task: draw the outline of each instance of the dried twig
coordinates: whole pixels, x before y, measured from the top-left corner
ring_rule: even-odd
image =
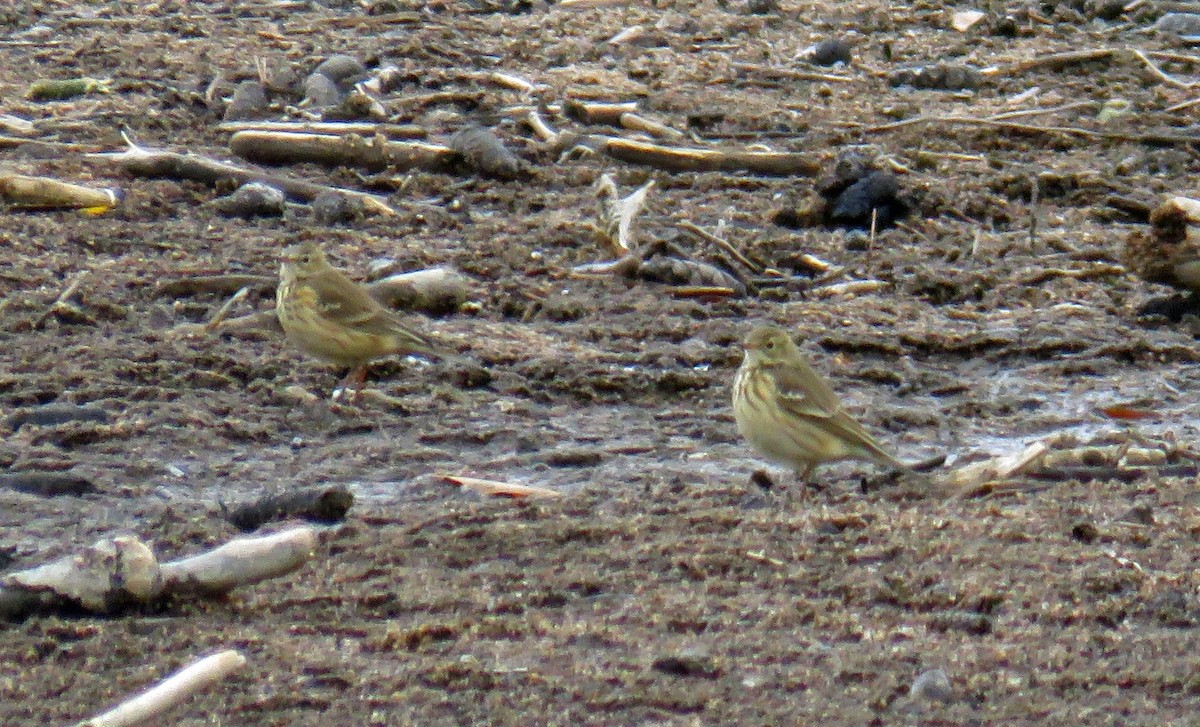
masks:
[[[1089,49],[1079,51],[1071,51],[1046,55],[1035,58],[1023,60],[1003,66],[998,66],[984,69],[980,72],[985,76],[998,75],[1010,76],[1036,69],[1044,69],[1059,70],[1067,66],[1099,60],[1110,59],[1115,53],[1115,49],[1107,48]]]
[[[530,109],[526,117],[526,123],[542,141],[554,146],[559,140],[560,134],[547,124],[541,116],[538,109]]]
[[[220,307],[205,325],[205,330],[210,333],[216,330],[229,316],[234,307],[239,303],[247,298],[251,289],[247,286],[241,288]]]
[[[36,177],[13,174],[0,171],[0,198],[21,209],[78,209],[95,214],[106,212],[117,206],[124,198],[123,190],[116,188],[97,188],[74,184],[47,177]]]
[[[656,137],[675,141],[687,138],[683,132],[661,123],[631,112],[622,113],[619,119],[621,127],[636,131],[641,131]]]
[[[760,65],[740,62],[735,62],[731,66],[737,70],[757,73],[786,79],[842,83],[855,81],[855,77],[830,74],[804,70],[764,66]]]
[[[1044,458],[1049,448],[1045,442],[1040,440],[1030,445],[1020,452],[1015,454],[996,457],[980,462],[970,464],[951,472],[947,480],[951,485],[967,488],[973,488],[998,480],[1003,480],[1026,471],[1035,466]]]
[[[1200,98],[1192,99],[1191,100],[1179,103],[1166,108],[1164,112],[1171,113],[1184,110],[1189,109],[1200,104]]]
[[[777,567],[783,567],[786,565],[784,561],[768,556],[762,551],[747,551],[745,555],[747,559],[754,561],[763,563]]]
[[[396,212],[376,195],[319,184],[247,168],[194,155],[165,151],[138,146],[126,135],[122,135],[129,147],[124,151],[92,154],[86,156],[119,163],[130,173],[142,176],[192,180],[215,186],[220,183],[232,183],[238,186],[251,182],[260,182],[278,188],[291,198],[309,203],[322,193],[331,192],[350,196],[362,201],[365,209],[376,213],[392,215]]]
[[[53,315],[64,313],[72,314],[78,317],[81,313],[77,308],[66,302],[77,292],[83,281],[89,275],[89,271],[83,270],[72,276],[55,300],[34,322],[34,328],[39,328]]]
[[[514,498],[548,499],[561,498],[563,493],[542,487],[522,485],[469,477],[449,475],[440,475],[441,478],[449,482],[466,488],[484,496],[502,496]]]
[[[1076,127],[1031,125],[991,119],[953,116],[944,117],[919,117],[881,125],[862,127],[867,132],[887,131],[906,126],[919,123],[984,126],[1034,134],[1060,134],[1090,138],[1156,144],[1196,144],[1196,137],[1191,135],[1159,132],[1129,133],[1109,131],[1095,131]]]
[[[312,162],[328,166],[342,166],[359,167],[371,171],[421,169],[433,171],[446,171],[458,156],[452,149],[443,145],[411,141],[391,141],[378,134],[368,139],[356,134],[340,136],[328,134],[290,133],[267,131],[239,131],[230,138],[229,145],[231,151],[241,157],[254,162],[276,165]]]
[[[127,727],[150,722],[163,723],[162,718],[167,711],[182,703],[195,694],[220,681],[242,668],[246,662],[245,657],[232,649],[206,657],[183,668],[145,692],[122,703],[108,712],[80,723],[77,727]]]
[[[678,298],[699,298],[703,299],[736,297],[743,294],[736,289],[728,286],[681,285],[667,287],[668,294]]]
[[[484,74],[486,80],[506,88],[528,94],[533,92],[542,88],[548,88],[544,85],[536,84],[516,75],[497,71],[492,71]]]
[[[597,184],[598,207],[597,214],[598,219],[597,234],[615,255],[622,256],[637,248],[637,242],[633,232],[633,223],[636,216],[642,209],[649,193],[655,185],[655,181],[651,180],[624,198],[618,198],[619,193],[611,176],[604,173]]]
[[[258,131],[265,132],[326,134],[339,135],[358,134],[365,137],[373,137],[378,134],[391,138],[426,138],[429,132],[423,127],[411,124],[397,124],[366,122],[301,121],[302,122],[258,120],[256,121],[230,121],[219,124],[217,130],[227,132]]]
[[[221,595],[241,586],[251,585],[290,573],[298,569],[314,556],[318,542],[316,532],[310,527],[299,527],[269,535],[251,538],[237,538],[209,551],[190,557],[164,563],[160,567],[164,591],[175,594],[190,593],[205,595]]]
[[[243,288],[248,288],[266,291],[273,291],[277,284],[277,279],[271,276],[247,274],[224,274],[222,275],[188,275],[176,279],[160,282],[154,289],[152,294],[156,297],[168,296],[175,297],[186,295],[199,295],[211,293],[232,294]]]
[[[603,151],[612,157],[623,161],[651,166],[669,171],[744,171],[761,174],[783,176],[812,176],[818,174],[822,166],[815,158],[804,154],[784,152],[769,152],[671,147],[614,137],[599,137]]]
[[[1153,76],[1163,83],[1172,87],[1190,90],[1190,89],[1195,88],[1200,84],[1180,81],[1169,75],[1163,71],[1149,59],[1143,51],[1129,47],[1126,51],[1143,63]]]
[[[1064,112],[1073,110],[1100,106],[1097,101],[1079,101],[1051,107],[1044,107],[1028,109],[1019,109],[995,114],[987,117],[991,120],[999,121],[1032,116]]]
[[[713,234],[689,221],[683,221],[678,226],[682,229],[718,246],[736,260],[756,275],[762,274],[764,270],[763,266],[751,260],[743,254],[731,243],[723,238]]]
[[[870,279],[866,280],[857,280],[823,286],[810,290],[810,295],[819,298],[847,295],[851,296],[874,292],[883,289],[889,284],[884,281]]]

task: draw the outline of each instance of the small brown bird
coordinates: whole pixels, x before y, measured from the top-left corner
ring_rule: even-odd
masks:
[[[331,265],[318,245],[310,241],[284,248],[276,299],[276,314],[288,340],[305,353],[350,370],[338,388],[357,391],[365,379],[367,365],[373,360],[387,355],[416,353],[443,357],[448,355],[434,343],[407,327],[396,314],[384,307],[344,273]]]
[[[836,394],[823,377],[808,364],[804,355],[783,328],[769,325],[755,328],[744,341],[744,358],[733,385],[733,409],[739,431],[755,449],[771,460],[794,468],[800,481],[805,484],[813,471],[819,464],[845,459],[861,459],[911,472],[910,468],[893,457],[844,410]]]
[[[1121,251],[1122,264],[1147,282],[1162,283],[1187,292],[1200,293],[1200,237],[1193,228],[1200,227],[1200,203],[1184,198],[1177,197],[1164,202],[1151,213],[1149,234],[1137,229],[1129,235]]]

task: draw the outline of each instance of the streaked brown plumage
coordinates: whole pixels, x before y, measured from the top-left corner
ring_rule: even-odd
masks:
[[[329,263],[319,245],[310,241],[286,248],[281,255],[280,281],[276,298],[276,314],[288,340],[303,352],[330,363],[351,369],[343,383],[354,390],[363,383],[368,362],[387,355],[416,353],[435,356],[446,355],[437,345],[406,326],[396,314],[385,308],[367,293],[365,289]]]
[[[844,410],[835,392],[820,374],[813,369],[785,330],[775,326],[759,326],[749,334],[744,343],[744,358],[733,385],[733,409],[739,431],[756,450],[769,459],[793,468],[802,482],[806,481],[819,464],[845,459],[860,459],[909,471],[908,467],[893,457]]]
[[[1148,282],[1167,284],[1181,290],[1200,294],[1200,235],[1190,234],[1198,224],[1195,220],[1200,216],[1200,205],[1183,198],[1172,198],[1155,209],[1150,216],[1151,229],[1149,233],[1139,230],[1131,232],[1121,250],[1121,262],[1133,272]]]

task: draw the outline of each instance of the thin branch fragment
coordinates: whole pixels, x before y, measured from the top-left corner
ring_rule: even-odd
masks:
[[[220,595],[240,586],[253,584],[290,573],[300,568],[314,556],[317,545],[317,535],[311,527],[300,527],[270,535],[253,538],[238,538],[205,553],[161,564],[161,571],[164,590],[175,593],[195,593],[205,595]]]
[[[557,491],[542,487],[522,485],[491,480],[451,475],[440,475],[440,477],[448,482],[464,487],[484,496],[500,496],[514,498],[547,499],[561,498],[563,494]]]
[[[676,141],[686,138],[684,133],[674,128],[631,112],[622,113],[618,121],[622,127],[632,130],[644,132],[656,137]]]
[[[49,318],[60,313],[75,314],[80,313],[76,307],[67,302],[77,292],[83,281],[88,275],[90,271],[84,270],[75,274],[67,283],[50,307],[39,316],[34,322],[34,328],[39,328]]]
[[[162,719],[166,712],[184,702],[197,693],[239,671],[246,663],[245,657],[233,650],[227,650],[204,658],[183,668],[145,692],[122,703],[108,712],[80,723],[78,727],[130,727],[151,722],[162,724]]]
[[[415,139],[428,137],[428,131],[423,127],[411,124],[398,124],[363,122],[305,121],[296,122],[291,121],[247,120],[223,122],[217,126],[217,130],[227,132],[257,131],[264,132],[339,135],[357,134],[366,137],[373,137],[378,134],[391,138],[406,138]]]
[[[680,228],[718,246],[740,263],[755,274],[762,274],[764,270],[763,266],[751,260],[743,254],[730,242],[688,221],[679,223]]]
[[[576,99],[568,99],[562,103],[562,111],[568,117],[584,124],[595,125],[607,125],[615,127],[621,127],[621,118],[624,114],[637,112],[637,102],[617,102],[609,103],[580,101]]]
[[[369,171],[421,169],[432,171],[447,171],[457,155],[449,148],[442,145],[410,141],[390,141],[378,134],[368,140],[357,134],[339,136],[327,134],[288,133],[265,131],[239,131],[230,138],[229,145],[231,151],[240,157],[259,163],[277,165],[311,162],[333,167],[344,166],[362,168]]]
[[[875,292],[886,287],[887,283],[880,280],[869,279],[849,281],[843,283],[833,284],[813,289],[810,293],[813,297],[821,298],[845,295],[852,296]]]
[[[778,78],[797,80],[843,83],[856,81],[855,77],[830,74],[813,71],[785,68],[764,66],[755,64],[738,62],[731,64],[736,70],[761,74]]]
[[[246,274],[226,274],[224,275],[192,275],[159,283],[151,294],[155,297],[175,297],[193,295],[202,295],[211,293],[232,294],[243,288],[265,291],[274,290],[277,284],[277,279],[269,276]]]
[[[1040,440],[1030,445],[1020,452],[1014,454],[994,457],[987,460],[966,465],[950,473],[947,480],[952,485],[965,488],[973,488],[993,481],[1006,479],[1026,471],[1035,466],[1044,458],[1050,448],[1045,442]]]
[[[814,176],[820,172],[821,166],[819,162],[808,155],[786,152],[768,152],[671,147],[614,137],[601,137],[603,149],[609,156],[627,162],[646,165],[670,171],[719,171],[734,172],[739,171],[778,176]]]
[[[559,132],[555,131],[541,116],[537,108],[530,110],[526,117],[526,123],[541,140],[547,144],[554,145],[558,143],[560,136]]]
[[[597,215],[598,219],[597,232],[601,240],[617,256],[626,255],[637,247],[637,242],[632,230],[634,219],[644,206],[648,194],[655,185],[654,179],[649,181],[641,187],[623,199],[618,199],[618,191],[615,183],[610,175],[604,174],[597,183]]]
[[[219,308],[205,325],[205,330],[209,332],[215,331],[229,316],[236,305],[247,298],[250,291],[249,287],[242,287]]]
[[[27,176],[0,172],[0,198],[21,209],[79,209],[95,214],[106,212],[116,207],[124,199],[124,191],[118,188],[96,188],[64,182],[53,178]]]
[[[218,161],[195,155],[159,150],[138,146],[126,137],[128,147],[125,151],[89,154],[88,157],[118,162],[129,173],[142,176],[198,181],[209,185],[228,184],[239,187],[250,182],[259,182],[278,188],[295,201],[310,202],[322,193],[332,192],[358,198],[363,202],[365,209],[379,214],[394,215],[395,211],[381,198],[371,194],[332,187]]]

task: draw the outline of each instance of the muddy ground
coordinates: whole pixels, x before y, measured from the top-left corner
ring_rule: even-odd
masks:
[[[1112,198],[1195,192],[1195,147],[1139,139],[1146,131],[1187,136],[1195,109],[1166,110],[1194,96],[1187,60],[1149,57],[1172,77],[1155,77],[1136,57],[1021,68],[1050,53],[1119,47],[1187,54],[1179,39],[1145,32],[1163,11],[1155,2],[1102,21],[1099,5],[1009,5],[1012,21],[951,30],[951,4],[783,3],[760,16],[739,2],[573,9],[524,3],[376,4],[377,18],[354,3],[108,3],[22,3],[0,9],[2,111],[32,120],[43,140],[79,146],[3,144],[6,169],[126,188],[126,203],[105,217],[58,211],[0,215],[0,398],[10,412],[58,402],[99,404],[111,420],[22,427],[3,435],[0,459],[9,471],[70,470],[95,482],[100,493],[72,499],[0,492],[0,547],[7,571],[30,567],[104,537],[132,531],[172,558],[234,538],[217,505],[290,484],[346,483],[358,497],[346,523],[323,530],[319,556],[301,571],[212,602],[181,602],[105,619],[61,613],[0,626],[0,724],[63,724],[96,713],[195,658],[228,647],[245,653],[248,667],[171,715],[176,725],[491,724],[1190,724],[1200,703],[1196,493],[1186,454],[1195,433],[1196,342],[1190,327],[1135,315],[1156,290],[1114,267],[1122,239],[1142,222]],[[230,220],[208,204],[218,193],[197,183],[134,178],[84,152],[119,150],[122,127],[144,144],[227,158],[228,136],[202,94],[213,77],[250,78],[256,57],[302,76],[335,52],[400,68],[403,82],[384,99],[396,120],[424,125],[435,142],[472,123],[492,126],[536,171],[532,180],[491,180],[469,173],[394,172],[387,181],[306,165],[286,171],[322,183],[387,191],[399,214],[324,227],[297,206],[282,220]],[[335,411],[288,397],[292,385],[325,398],[340,374],[274,340],[178,336],[175,327],[210,316],[225,294],[160,296],[157,284],[193,274],[275,273],[280,246],[301,237],[321,238],[334,260],[360,278],[382,257],[405,269],[451,264],[472,278],[471,306],[414,324],[488,367],[491,379],[464,379],[456,364],[390,359],[373,365],[368,386],[393,398]],[[868,429],[909,462],[948,455],[943,470],[1065,433],[1080,443],[1142,443],[1168,452],[1161,468],[1091,467],[1091,477],[1018,478],[1017,490],[970,497],[937,497],[863,463],[826,466],[810,496],[760,492],[748,476],[764,464],[738,440],[727,403],[741,335],[763,319],[789,325]],[[545,85],[533,100],[637,101],[642,112],[722,149],[750,145],[809,154],[827,169],[848,149],[895,162],[916,214],[870,241],[841,229],[781,227],[770,219],[810,195],[813,178],[660,171],[593,155],[560,160],[514,120],[530,98],[479,76],[495,69]],[[657,183],[639,228],[644,239],[671,239],[701,258],[712,250],[676,229],[685,220],[721,234],[791,279],[742,299],[680,299],[656,282],[570,276],[572,266],[606,259],[591,230],[595,180],[609,172],[625,194],[651,178]],[[965,92],[890,87],[884,75],[902,65],[940,60],[1002,69]],[[481,499],[439,480],[443,472],[559,488],[562,500],[530,503]],[[47,103],[22,99],[32,78],[112,78],[112,93]],[[1094,131],[1092,136],[946,122],[872,128],[915,116],[979,118],[1035,108],[1016,122]],[[793,58],[829,36],[855,40],[853,67],[812,69]],[[70,314],[44,315],[71,279],[85,271]],[[950,687],[909,695],[917,676],[941,669]],[[1113,421],[1097,408],[1126,403],[1149,417]],[[1112,99],[1127,99],[1134,113],[1103,121],[1097,114]],[[827,295],[822,286],[880,280],[875,288]],[[1038,177],[1037,229],[1030,234],[1030,178]],[[835,266],[822,278],[802,262],[805,252]],[[848,80],[790,78],[786,69],[825,72]],[[590,130],[550,113],[556,129]],[[271,304],[260,292],[239,312]],[[634,25],[641,38],[607,42]]]

